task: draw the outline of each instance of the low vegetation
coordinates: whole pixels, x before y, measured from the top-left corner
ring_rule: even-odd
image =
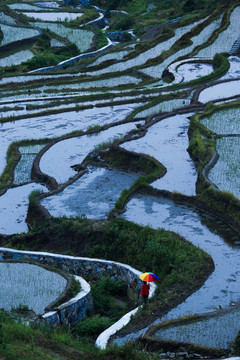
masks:
[[[70,330],[63,327],[55,329],[39,327],[34,329],[17,321],[4,312],[0,310],[0,351],[2,359],[11,360],[53,360],[58,359],[60,354],[62,360],[73,360],[77,359],[86,360],[124,360],[128,359],[135,360],[153,360],[158,358],[150,355],[129,343],[121,347],[116,346],[110,347],[106,350],[102,351],[97,349],[94,345],[86,341],[86,339],[80,340],[77,334],[73,334]]]

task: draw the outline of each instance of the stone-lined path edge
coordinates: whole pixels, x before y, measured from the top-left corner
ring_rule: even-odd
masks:
[[[45,263],[53,264],[53,262],[57,263],[63,270],[83,277],[91,271],[100,277],[107,273],[110,275],[115,274],[115,278],[119,279],[124,278],[128,282],[129,286],[134,279],[137,284],[137,290],[139,291],[142,282],[139,278],[142,272],[126,264],[118,262],[100,259],[83,257],[76,257],[65,255],[45,252],[25,251],[0,247],[0,260],[8,262],[6,261],[13,259],[21,260],[32,259],[40,264],[44,262]],[[130,321],[133,315],[134,316],[141,305],[127,313],[115,323],[100,334],[95,343],[98,348],[105,349],[110,338],[113,335]],[[151,285],[149,297],[150,298],[154,295],[156,288],[156,284],[152,283]],[[81,268],[83,273],[75,273]],[[70,304],[74,298],[69,301]]]

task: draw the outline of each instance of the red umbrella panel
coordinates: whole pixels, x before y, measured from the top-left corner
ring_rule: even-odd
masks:
[[[147,282],[153,282],[157,280],[158,280],[158,276],[156,274],[149,272],[147,272],[142,274],[141,273],[140,278],[141,280]]]

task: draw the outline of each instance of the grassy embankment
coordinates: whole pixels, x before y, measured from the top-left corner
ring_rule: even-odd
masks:
[[[77,359],[86,360],[124,360],[128,359],[135,360],[153,360],[157,358],[135,348],[130,343],[120,348],[116,347],[112,347],[104,351],[97,350],[94,345],[87,343],[84,339],[82,340],[75,336],[66,328],[59,328],[54,330],[46,328],[38,328],[34,329],[28,326],[22,324],[9,317],[7,314],[1,311],[0,314],[0,351],[1,359],[6,360],[56,360],[61,358],[63,360],[73,360]]]

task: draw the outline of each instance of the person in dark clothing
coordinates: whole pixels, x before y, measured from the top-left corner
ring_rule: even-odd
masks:
[[[141,296],[143,299],[144,304],[146,304],[148,300],[150,285],[146,282],[144,280],[141,288]]]

